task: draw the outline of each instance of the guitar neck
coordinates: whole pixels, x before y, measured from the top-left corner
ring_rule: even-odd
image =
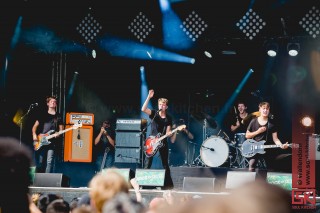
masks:
[[[281,145],[263,145],[263,148],[276,148],[281,147]],[[289,147],[291,147],[291,144],[289,144]]]
[[[165,136],[160,136],[162,137],[158,138],[158,141],[160,141],[164,139],[170,135],[163,135]],[[175,129],[170,132],[172,133],[171,136],[174,132],[178,131],[178,128]]]
[[[54,134],[50,135],[46,137],[48,140],[59,135],[64,133],[74,128],[75,127],[71,127],[66,129],[65,129],[58,132]]]

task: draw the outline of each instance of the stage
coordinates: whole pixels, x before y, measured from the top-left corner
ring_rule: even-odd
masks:
[[[231,187],[246,181],[261,179],[267,180],[268,171],[263,170],[259,170],[255,172],[250,172],[246,169],[227,168],[193,167],[171,167],[171,174],[174,185],[173,191],[180,195],[184,195],[188,194],[192,196],[197,195],[202,196],[218,196],[228,194],[229,190],[227,186],[231,184]],[[30,188],[30,193],[56,193],[61,195],[65,200],[70,201],[76,197],[80,197],[83,193],[88,193],[89,189],[88,187],[70,187],[65,179],[63,174],[53,174],[39,173],[41,179],[36,181]],[[146,202],[150,201],[153,197],[162,196],[163,191],[160,186],[150,186],[143,185],[141,188],[141,192]],[[276,174],[282,176],[291,177],[291,173],[279,173],[269,172],[269,174]],[[134,175],[134,171],[130,169],[130,178]],[[130,194],[134,195],[134,191],[130,190]],[[234,177],[228,175],[231,171]],[[54,187],[54,185],[59,185],[59,187]],[[79,175],[78,178],[82,178]],[[229,179],[227,180],[227,175]]]

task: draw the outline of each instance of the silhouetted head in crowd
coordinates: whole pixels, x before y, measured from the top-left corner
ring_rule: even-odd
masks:
[[[29,186],[31,183],[30,169],[31,163],[31,152],[24,144],[20,144],[18,140],[10,137],[0,137],[0,191],[1,189],[0,198],[0,209],[2,213],[11,212],[29,212],[29,203],[30,201],[28,196],[29,190]]]
[[[42,212],[46,212],[46,210],[49,204],[54,201],[58,199],[61,199],[62,197],[56,194],[48,193],[50,194],[44,194],[40,196],[38,201],[37,206]]]
[[[117,169],[106,169],[103,173],[99,173],[94,176],[91,180],[89,184],[90,191],[89,192],[91,204],[96,210],[99,213],[101,213],[104,203],[111,199],[115,196],[120,192],[129,193],[129,186],[128,181],[126,181],[124,177],[115,170]]]
[[[53,201],[47,206],[46,213],[70,213],[70,207],[68,202],[62,199],[57,199]]]
[[[131,198],[128,193],[124,193],[123,192],[119,193],[113,198],[104,203],[103,208],[103,213],[142,213],[146,211],[146,209],[143,205],[143,204]]]

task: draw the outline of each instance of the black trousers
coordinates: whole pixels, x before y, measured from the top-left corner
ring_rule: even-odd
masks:
[[[172,189],[173,187],[173,181],[172,181],[170,169],[168,161],[169,154],[168,145],[166,141],[163,146],[158,150],[160,155],[161,160],[163,167],[165,170],[165,176],[164,185],[164,189]],[[146,157],[145,162],[144,168],[146,169],[150,169],[152,165],[153,157],[153,156],[151,157]]]

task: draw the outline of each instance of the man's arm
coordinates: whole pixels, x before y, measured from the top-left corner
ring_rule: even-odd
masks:
[[[258,130],[251,132],[248,130],[247,129],[245,137],[248,139],[251,139],[255,137],[257,135],[266,131],[266,127],[260,127]]]
[[[278,145],[283,149],[287,149],[289,146],[287,141],[285,144],[282,143],[278,137],[277,132],[273,132],[275,133],[272,133],[273,140],[276,145]]]
[[[100,141],[101,138],[104,133],[105,135],[106,129],[105,131],[104,127],[101,127],[99,134],[97,135],[94,141],[95,145],[97,145]]]
[[[148,96],[147,97],[141,109],[141,111],[149,115],[151,115],[151,111],[148,107],[148,104],[150,100],[154,95],[154,90],[149,90]]]
[[[32,128],[32,133],[33,141],[37,141],[38,140],[37,135],[37,129],[39,125],[39,121],[37,120],[36,120]]]

